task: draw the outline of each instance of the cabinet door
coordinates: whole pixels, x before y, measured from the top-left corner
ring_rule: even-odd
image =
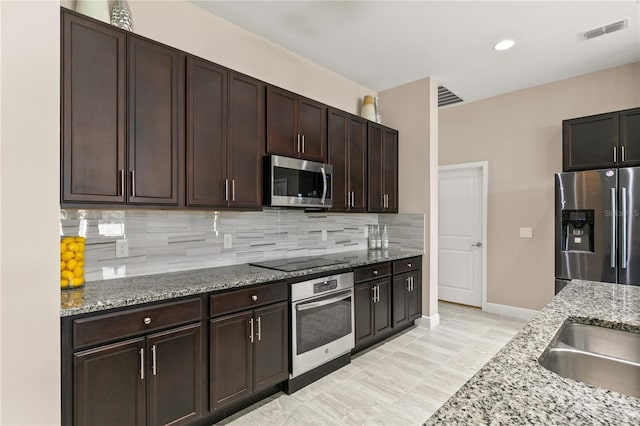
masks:
[[[595,169],[611,167],[616,167],[621,155],[618,151],[618,113],[607,113],[598,115],[567,120],[563,120],[563,171],[569,171]]]
[[[386,201],[385,212],[394,213],[398,213],[398,132],[394,130],[385,128],[383,132],[383,164],[384,194],[386,194]]]
[[[409,273],[393,276],[393,327],[404,325],[408,320],[409,316],[407,308],[407,299],[410,285],[409,282]]]
[[[179,425],[191,422],[201,417],[202,413],[202,354],[201,350],[202,330],[201,323],[195,324],[151,335],[148,337],[147,346],[150,359],[149,366],[148,399],[149,403],[148,424],[152,426],[159,425]]]
[[[298,152],[297,140],[298,133],[297,110],[297,96],[295,94],[273,86],[267,86],[267,152],[270,154],[282,155],[292,157],[298,157]]]
[[[636,108],[631,110],[626,110],[619,113],[619,141],[621,152],[621,157],[620,166],[636,166],[640,165],[640,108]]]
[[[230,71],[229,79],[229,174],[232,181],[229,206],[247,209],[262,209],[263,157],[265,153],[265,84],[252,78]]]
[[[407,312],[408,320],[412,321],[420,317],[422,312],[421,308],[422,304],[421,295],[422,288],[421,275],[421,271],[414,271],[409,273],[409,275],[412,279],[412,283],[411,288],[407,295]]]
[[[349,211],[358,212],[366,212],[367,208],[367,129],[365,120],[353,116],[349,118],[348,129],[348,188],[353,194],[353,204]]]
[[[329,109],[328,116],[328,154],[329,162],[333,167],[332,186],[333,184],[333,206],[329,211],[339,212],[343,212],[349,209],[349,189],[348,185],[349,175],[347,137],[348,139],[348,126],[349,120],[346,113],[333,109]]]
[[[130,181],[129,203],[176,205],[178,201],[178,155],[180,131],[180,117],[184,69],[184,56],[176,50],[130,35],[128,48],[128,74],[129,96],[128,121],[129,137],[128,154]]]
[[[253,318],[251,310],[210,320],[210,381],[209,385],[210,395],[210,409],[215,410],[230,404],[252,394],[252,344],[250,340],[250,322]]]
[[[372,285],[366,283],[364,284],[356,284],[354,287],[354,299],[355,321],[355,345],[358,346],[364,343],[374,336],[373,321],[373,304],[372,300],[373,296],[373,290]]]
[[[383,127],[369,122],[368,125],[368,212],[384,212],[383,196],[384,186],[382,170],[384,165],[383,160]]]
[[[92,202],[123,203],[125,199],[124,188],[125,156],[125,35],[120,32],[86,19],[63,13],[62,56],[62,145],[61,159],[62,175],[61,202]]]
[[[211,63],[192,57],[187,57],[187,136],[186,145],[187,197],[186,206],[223,207],[227,205],[228,182],[227,157],[227,71],[223,68]]]
[[[283,302],[254,310],[254,361],[253,367],[254,385],[253,391],[258,392],[269,387],[286,380],[289,374],[288,354],[289,350],[288,337],[288,302]]]
[[[391,284],[389,279],[386,279],[377,281],[373,284],[377,287],[377,292],[378,299],[374,304],[374,334],[379,334],[391,328]]]
[[[299,133],[301,136],[301,143],[299,155],[301,158],[324,163],[326,156],[325,156],[327,141],[326,133],[327,125],[327,108],[324,104],[305,98],[300,97],[298,105]]]
[[[98,426],[126,425],[141,426],[146,424],[145,413],[146,399],[145,380],[148,374],[145,367],[144,338],[139,338],[80,352],[74,355],[74,425],[79,426],[87,425]]]

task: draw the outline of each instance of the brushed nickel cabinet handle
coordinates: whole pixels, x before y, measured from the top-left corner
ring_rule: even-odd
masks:
[[[250,333],[249,338],[251,343],[254,343],[254,322],[252,317],[249,321],[250,327]]]
[[[409,263],[408,262],[407,267],[411,268],[413,266],[411,265],[413,264]]]
[[[235,201],[235,179],[233,179],[232,182],[232,201]]]
[[[305,136],[303,133],[302,138],[302,153],[305,153]]]
[[[297,137],[297,152],[300,153],[300,134],[298,134]]]
[[[626,161],[625,148],[624,144],[622,147],[621,145],[621,161],[624,162]]]
[[[225,201],[229,201],[229,182],[228,178],[226,179],[225,180],[225,192],[224,199]]]
[[[140,379],[143,380],[144,380],[144,348],[142,348],[139,350],[140,360]]]
[[[616,163],[617,161],[617,147],[613,147],[613,162]]]
[[[150,317],[145,317],[143,321],[145,325],[147,325],[151,324],[152,320]]]
[[[257,301],[258,299],[257,295],[252,295],[251,297],[252,301]]]
[[[372,273],[374,274],[372,275],[378,275],[378,271],[376,270],[375,269]]]
[[[156,367],[156,345],[153,345],[151,349],[152,355],[152,374],[155,376],[157,374]]]
[[[131,170],[132,188],[132,197],[136,197],[136,187],[135,174],[135,170]]]
[[[258,317],[257,320],[257,337],[258,341],[261,341],[261,317]]]
[[[125,171],[124,169],[120,169],[120,196],[124,196],[125,192]]]

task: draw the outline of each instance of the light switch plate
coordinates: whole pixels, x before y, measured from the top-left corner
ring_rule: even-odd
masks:
[[[530,227],[520,227],[520,238],[532,238],[532,228]]]
[[[224,248],[227,249],[233,248],[232,247],[232,234],[224,234]]]
[[[129,245],[128,240],[124,239],[120,239],[115,241],[115,254],[116,258],[128,257],[129,255]]]

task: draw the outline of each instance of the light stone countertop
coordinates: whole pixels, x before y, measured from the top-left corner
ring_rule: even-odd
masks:
[[[338,259],[347,263],[293,272],[284,272],[243,264],[211,268],[107,280],[86,283],[82,288],[70,290],[61,290],[61,317],[88,313],[193,295],[288,279],[298,277],[353,268],[360,266],[423,255],[423,251],[394,249],[387,250],[355,251],[318,255],[324,258]]]
[[[566,319],[578,322],[625,330],[640,333],[640,286],[634,286],[573,280],[497,354],[434,414],[423,424],[428,425],[458,424],[491,425],[640,425],[640,399],[559,376],[541,366],[537,361]]]

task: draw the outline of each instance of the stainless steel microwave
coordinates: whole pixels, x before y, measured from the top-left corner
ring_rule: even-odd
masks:
[[[265,157],[264,201],[265,205],[275,207],[328,208],[332,208],[332,179],[333,169],[331,165],[310,161],[274,155]]]

